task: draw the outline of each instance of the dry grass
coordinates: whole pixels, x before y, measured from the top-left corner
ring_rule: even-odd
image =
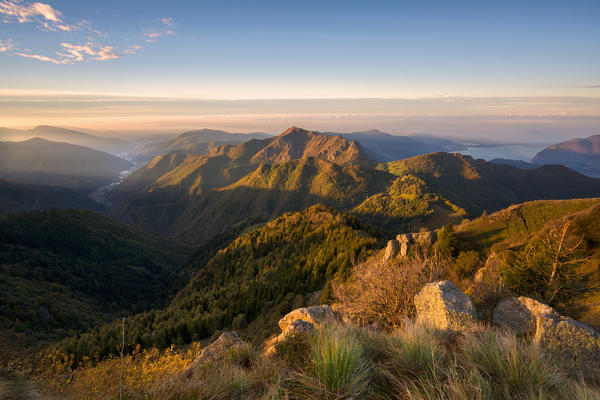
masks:
[[[352,273],[346,282],[334,284],[333,294],[343,311],[352,320],[361,325],[377,324],[387,329],[394,329],[402,326],[407,318],[414,316],[415,312],[413,298],[426,283],[440,279],[444,270],[444,262],[438,257],[431,257],[418,254],[408,258],[396,258],[384,263],[379,257],[373,257],[354,268]]]
[[[336,324],[328,324],[287,346],[278,346],[277,356],[266,358],[249,345],[231,349],[213,362],[198,366],[190,379],[181,373],[194,357],[191,350],[142,353],[127,358],[125,399],[167,399],[171,400],[206,399],[253,399],[260,400],[291,399],[390,399],[467,400],[552,399],[577,400],[600,399],[599,389],[588,383],[571,379],[568,367],[564,364],[550,360],[542,349],[525,339],[516,338],[511,332],[480,326],[461,334],[453,335],[427,327],[405,322],[404,327],[389,333],[376,329]],[[118,360],[111,359],[94,366],[83,366],[77,370],[70,381],[64,381],[56,398],[67,399],[118,399]]]

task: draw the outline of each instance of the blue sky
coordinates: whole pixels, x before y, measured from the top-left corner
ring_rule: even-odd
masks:
[[[17,101],[11,96],[62,95],[98,95],[210,99],[421,98],[568,97],[570,115],[598,115],[597,103],[581,102],[576,98],[600,97],[600,1],[284,1],[50,1],[0,0],[0,93],[5,104]],[[30,104],[18,113],[9,114],[4,124],[25,125],[26,110],[44,114]],[[524,99],[525,107],[501,104],[489,113],[509,115],[531,108]],[[446,115],[447,109],[439,101],[411,115],[429,114]],[[467,107],[462,114],[478,113]],[[124,102],[115,100],[114,107],[122,107]],[[80,123],[74,117],[64,123]],[[148,102],[135,106],[143,109]]]

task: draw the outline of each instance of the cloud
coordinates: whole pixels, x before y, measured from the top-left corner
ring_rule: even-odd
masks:
[[[66,64],[65,60],[60,60],[49,57],[43,55],[24,53],[15,53],[20,56],[28,58],[35,59],[42,61],[49,62],[56,64]]]
[[[115,60],[127,55],[134,54],[143,48],[142,44],[154,42],[157,38],[175,34],[174,28],[178,25],[172,18],[162,18],[153,20],[153,27],[144,29],[134,40],[124,38],[121,46],[113,43],[104,43],[109,36],[94,28],[88,20],[83,19],[75,24],[69,24],[64,21],[62,12],[45,3],[39,2],[27,2],[23,0],[0,0],[0,22],[7,23],[35,23],[39,29],[57,32],[71,32],[70,37],[77,31],[87,31],[95,34],[96,36],[87,33],[83,35],[85,43],[60,42],[55,45],[60,49],[54,51],[54,54],[46,55],[24,48],[20,48],[10,39],[0,41],[0,53],[5,53],[56,64],[72,64],[78,62]]]
[[[63,21],[61,12],[55,9],[49,4],[39,2],[31,3],[24,2],[20,0],[0,0],[0,13],[3,17],[4,22],[16,22],[20,23],[35,22],[43,29],[55,31],[59,30],[64,31],[70,31],[77,28],[76,26],[67,24]]]
[[[162,25],[154,28],[147,28],[142,35],[146,42],[150,43],[154,42],[157,38],[164,36],[174,35],[175,33],[174,28],[178,25],[172,18],[162,18],[157,21]]]
[[[8,52],[14,50],[16,47],[16,45],[13,40],[9,38],[10,39],[0,40],[0,53],[3,52]]]

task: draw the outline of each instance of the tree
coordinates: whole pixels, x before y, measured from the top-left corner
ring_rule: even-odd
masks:
[[[578,294],[594,289],[597,285],[590,284],[588,274],[582,268],[589,259],[586,255],[586,243],[583,237],[574,233],[571,227],[571,221],[567,221],[561,224],[553,226],[536,240],[528,244],[524,250],[518,253],[513,263],[503,269],[504,278],[510,288],[524,294],[535,297],[552,305],[567,302]]]

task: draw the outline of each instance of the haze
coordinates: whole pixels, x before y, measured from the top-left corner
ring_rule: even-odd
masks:
[[[210,2],[106,1],[101,3],[60,1],[39,3],[17,0],[0,0],[0,126],[27,128],[42,124],[75,128],[125,137],[151,133],[176,133],[191,129],[212,128],[243,132],[262,131],[276,134],[293,124],[311,129],[349,132],[376,128],[394,134],[428,134],[469,140],[547,144],[569,138],[597,134],[600,126],[600,4],[596,1],[552,2],[396,2],[311,1],[299,3],[263,1],[251,4],[242,1]]]

